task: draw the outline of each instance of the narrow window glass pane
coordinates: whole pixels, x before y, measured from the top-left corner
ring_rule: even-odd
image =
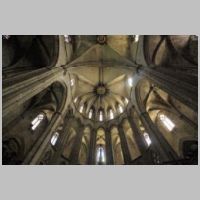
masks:
[[[81,114],[83,111],[83,104],[80,108],[79,112],[80,111]]]
[[[74,99],[74,103],[76,103],[78,99],[78,97],[77,97]]]
[[[71,79],[71,86],[75,85],[74,84],[74,79]]]
[[[93,112],[94,111],[90,110],[89,115],[89,119],[93,118],[92,117]]]
[[[51,144],[54,146],[56,143],[59,136],[59,133],[57,132],[52,136],[51,140]]]
[[[103,147],[98,147],[97,152],[97,156],[96,160],[97,158],[97,163],[100,164],[106,163],[105,162],[105,152]]]
[[[168,130],[171,131],[172,131],[175,126],[175,125],[169,118],[162,114],[160,115],[160,119]]]
[[[38,119],[35,124],[32,126],[32,130],[35,130],[40,123],[40,121]]]
[[[124,112],[123,111],[123,109],[121,105],[119,105],[118,108],[120,113]]]
[[[110,119],[113,119],[114,117],[113,111],[110,109]]]
[[[101,110],[99,116],[99,121],[103,121],[103,112]]]
[[[125,103],[128,104],[129,101],[126,97],[125,99]]]
[[[144,134],[143,134],[146,142],[149,147],[151,143],[151,140],[148,133],[144,132]]]
[[[44,118],[44,114],[40,114],[34,119],[33,120],[31,123],[32,126],[31,129],[34,130],[37,128],[40,123]]]
[[[133,86],[132,82],[132,78],[129,78],[128,81],[129,86],[132,87]]]

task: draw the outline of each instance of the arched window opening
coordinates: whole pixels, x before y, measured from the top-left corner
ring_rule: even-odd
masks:
[[[128,80],[128,84],[131,88],[133,86],[133,82],[132,77],[129,77]]]
[[[74,103],[76,103],[78,99],[78,97],[77,97],[74,99]]]
[[[96,151],[95,149],[96,153],[95,151],[96,157],[95,155],[96,164],[106,164],[106,148],[105,133],[104,129],[101,128],[97,130],[96,143]]]
[[[55,132],[51,139],[51,142],[52,146],[56,146],[55,145],[58,139],[59,135],[59,133],[57,132]]]
[[[37,117],[33,119],[33,121],[31,123],[32,126],[31,127],[32,130],[34,131],[39,125],[45,117],[45,114],[44,113],[40,113]]]
[[[143,135],[148,146],[152,145],[150,144],[152,143],[148,133],[144,132]]]
[[[162,114],[160,114],[159,117],[162,122],[169,131],[172,131],[174,129],[175,125],[166,115]]]
[[[138,129],[141,134],[144,138],[148,147],[152,144],[150,143],[152,143],[148,133],[147,133],[145,128],[137,112],[133,107],[132,109],[132,116],[136,126],[137,126]]]
[[[125,99],[125,103],[128,104],[129,102],[129,101],[126,97]]]
[[[181,159],[184,158],[180,146],[182,141],[186,138],[197,138],[198,132],[195,128],[196,113],[191,109],[183,103],[176,99],[165,91],[161,89],[156,85],[154,87],[158,88],[151,92],[152,85],[151,81],[147,79],[143,79],[138,85],[136,89],[136,97],[140,111],[146,110],[148,114],[145,116],[144,120],[147,121],[151,120],[153,124],[157,127],[161,135],[162,133],[163,139],[172,147],[173,151],[169,150],[173,154]],[[141,131],[144,133],[145,131]]]
[[[5,159],[9,159],[12,164],[12,157],[16,155],[19,158],[21,162],[24,162],[29,155],[36,152],[38,150],[33,147],[41,137],[45,137],[45,134],[47,130],[51,125],[53,119],[58,119],[59,117],[54,115],[57,111],[61,113],[66,99],[67,92],[65,86],[58,82],[54,82],[48,87],[37,94],[25,102],[20,105],[20,111],[12,112],[13,118],[8,118],[9,123],[14,120],[14,123],[9,128],[7,132],[5,132],[5,138],[15,138],[19,144],[19,150],[16,154],[15,148],[11,151],[4,151]],[[48,140],[49,146],[48,148],[56,143],[55,135],[52,140],[52,137],[55,132],[53,132]],[[4,126],[7,130],[8,125]],[[53,152],[53,149],[48,149]]]
[[[72,79],[70,81],[72,87],[74,85],[75,81],[76,80]]]
[[[123,111],[123,109],[121,105],[119,103],[118,108],[118,110],[121,114]]]
[[[91,109],[90,109],[89,113],[89,117],[88,115],[89,119],[91,119],[93,114],[93,110]]]
[[[82,105],[81,104],[79,111],[81,114],[83,111],[84,106]]]
[[[99,121],[103,121],[103,111],[101,109],[99,112]]]
[[[114,114],[111,108],[109,111],[109,118],[112,119],[114,118]]]
[[[104,164],[106,160],[105,159],[105,151],[103,147],[102,146],[98,146],[100,147],[97,147],[97,153],[96,160],[97,164]]]

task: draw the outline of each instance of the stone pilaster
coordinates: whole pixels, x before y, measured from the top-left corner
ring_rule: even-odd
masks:
[[[128,116],[128,120],[132,129],[133,135],[133,136],[135,139],[141,153],[143,155],[147,149],[147,146],[145,140],[143,136],[138,129],[132,117],[133,116]]]
[[[157,154],[159,154],[161,162],[165,161],[174,160],[178,159],[178,157],[174,150],[172,148],[163,136],[159,131],[155,125],[151,120],[147,112],[143,112],[142,114],[141,112],[140,118],[149,135],[151,139],[152,143],[151,145],[154,150]]]
[[[129,164],[131,160],[131,156],[128,148],[128,145],[124,131],[124,130],[121,124],[119,124],[118,128],[120,140],[121,141],[121,145],[124,159],[124,163],[127,164]]]
[[[91,165],[95,165],[96,161],[95,163],[96,158],[95,160],[96,156],[96,140],[97,132],[94,128],[93,130],[92,128],[91,133],[90,145],[89,150],[89,164]]]
[[[70,164],[78,164],[79,154],[81,147],[82,140],[84,128],[84,126],[80,125],[78,127],[77,133],[74,144],[72,150],[70,157]]]
[[[157,67],[153,68],[149,67],[141,67],[139,68],[138,69],[138,73],[145,77],[149,79],[158,86],[172,96],[176,98],[194,110],[197,110],[198,106],[198,94],[197,96],[198,87],[196,83],[192,84],[191,80],[187,80],[187,74],[185,73],[177,72],[172,68],[164,69],[164,67]]]
[[[110,129],[106,129],[105,132],[106,147],[106,164],[108,165],[112,165],[113,163],[113,156],[112,147],[111,134]]]

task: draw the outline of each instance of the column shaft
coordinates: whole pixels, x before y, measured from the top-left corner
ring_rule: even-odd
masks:
[[[111,137],[111,133],[109,129],[106,129],[105,137],[106,139],[106,164],[111,164],[109,165],[113,164],[113,160],[112,147]]]
[[[125,164],[129,164],[131,160],[131,156],[128,148],[128,145],[125,135],[122,125],[120,124],[118,127],[119,135],[121,143],[122,150]]]

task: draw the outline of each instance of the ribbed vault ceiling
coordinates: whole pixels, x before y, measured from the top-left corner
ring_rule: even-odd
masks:
[[[134,65],[130,59],[128,59],[129,51],[129,44],[130,40],[128,36],[106,36],[103,40],[105,39],[105,43],[99,44],[96,36],[86,36],[83,38],[77,37],[77,41],[75,37],[75,43],[76,45],[74,50],[77,57],[69,64],[69,74],[70,74],[73,103],[77,111],[87,118],[98,121],[111,120],[125,111],[130,99],[131,86],[129,82],[130,77],[133,75],[135,70]]]

